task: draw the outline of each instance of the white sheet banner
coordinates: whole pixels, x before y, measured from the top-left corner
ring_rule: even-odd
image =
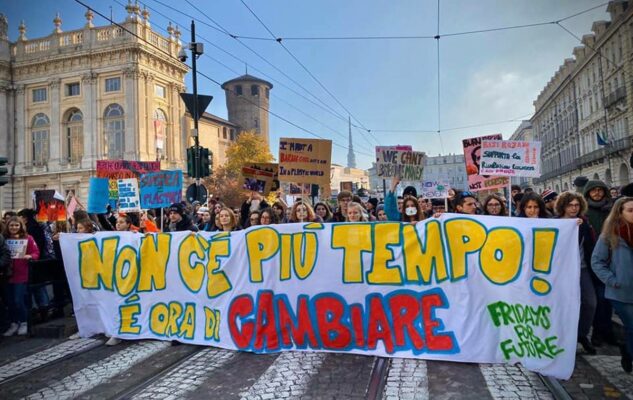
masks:
[[[144,235],[128,232],[104,232],[96,234],[62,234],[61,245],[81,336],[103,333],[125,339],[162,339],[263,353],[287,350],[328,351],[384,356],[485,363],[520,362],[529,369],[566,380],[574,369],[580,297],[579,282],[580,265],[576,222],[572,219],[529,219],[446,214],[414,225],[395,222],[373,223],[293,224],[254,227],[233,233],[189,232]]]
[[[541,142],[535,141],[483,140],[482,143],[480,175],[490,174],[500,176],[511,176],[540,177]]]

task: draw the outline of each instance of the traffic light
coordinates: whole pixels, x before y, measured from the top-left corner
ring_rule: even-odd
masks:
[[[8,158],[6,157],[0,157],[0,187],[9,183],[8,170],[9,169],[5,166],[8,162]]]
[[[200,156],[201,168],[200,173],[201,177],[209,176],[212,174],[213,164],[213,153],[209,149],[205,148],[200,148]]]
[[[187,173],[189,177],[195,177],[195,154],[194,149],[195,148],[191,147],[187,149]]]

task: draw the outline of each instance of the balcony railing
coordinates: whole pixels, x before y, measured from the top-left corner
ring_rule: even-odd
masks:
[[[619,100],[627,98],[626,97],[626,91],[625,87],[619,87],[614,91],[604,98],[604,101],[605,107],[609,107],[614,104],[618,102]]]

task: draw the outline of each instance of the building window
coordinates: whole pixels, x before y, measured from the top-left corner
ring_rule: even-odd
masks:
[[[167,118],[165,112],[161,109],[156,109],[153,116],[155,135],[155,143],[157,160],[164,159],[166,154],[165,142],[167,137],[168,129],[167,122]]]
[[[104,114],[104,130],[106,146],[106,153],[109,160],[122,159],[124,154],[125,137],[124,112],[121,106],[117,104],[111,104],[106,107]]]
[[[165,87],[161,85],[156,84],[155,87],[155,95],[156,97],[165,98],[166,96]]]
[[[254,96],[258,96],[259,94],[259,87],[256,85],[251,85],[251,95]]]
[[[49,140],[50,120],[45,114],[41,113],[35,115],[32,121],[32,148],[33,166],[45,166],[49,158]]]
[[[225,127],[223,127],[223,135],[222,133],[223,139],[225,139],[226,141],[227,137],[227,128]]]
[[[254,120],[254,124],[255,128],[259,128],[259,122],[258,118],[255,118]]]
[[[65,85],[65,89],[66,96],[76,96],[80,95],[80,83],[78,82],[73,82],[75,83],[70,83]]]
[[[243,94],[242,87],[241,85],[236,85],[235,88],[235,92],[237,96],[241,96]]]
[[[121,87],[121,82],[120,77],[115,77],[113,78],[109,78],[105,79],[105,92],[116,92],[120,91]]]
[[[32,100],[34,103],[37,102],[43,102],[47,101],[47,89],[45,88],[38,88],[32,90]]]
[[[270,94],[270,89],[268,88],[265,89],[265,94],[266,98],[269,98]]]
[[[76,163],[80,162],[83,155],[83,116],[80,110],[76,109],[72,109],[67,113],[67,117],[65,119],[65,133],[64,156],[69,163]]]
[[[232,129],[230,131],[230,139],[231,141],[235,141],[235,131],[236,130]]]

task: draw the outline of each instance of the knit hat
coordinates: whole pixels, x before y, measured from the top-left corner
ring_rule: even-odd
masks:
[[[209,212],[209,208],[202,206],[204,207],[200,207],[197,211],[197,214],[202,214],[206,212]]]
[[[622,196],[633,197],[633,183],[630,183],[623,187],[622,188],[620,192]]]
[[[574,186],[581,187],[585,186],[589,180],[587,177],[583,176],[579,176],[574,179],[573,184]]]
[[[376,209],[376,208],[378,204],[378,199],[376,198],[369,198],[367,202],[372,204],[374,209]]]
[[[182,204],[180,203],[175,203],[171,205],[169,209],[169,212],[174,212],[180,214],[182,217],[184,214],[184,208]]]
[[[545,189],[541,194],[541,196],[544,202],[547,203],[548,203],[555,200],[558,196],[558,193],[550,189]]]
[[[406,186],[403,192],[403,197],[411,195],[409,196],[417,197],[417,191],[415,187],[413,186]]]

